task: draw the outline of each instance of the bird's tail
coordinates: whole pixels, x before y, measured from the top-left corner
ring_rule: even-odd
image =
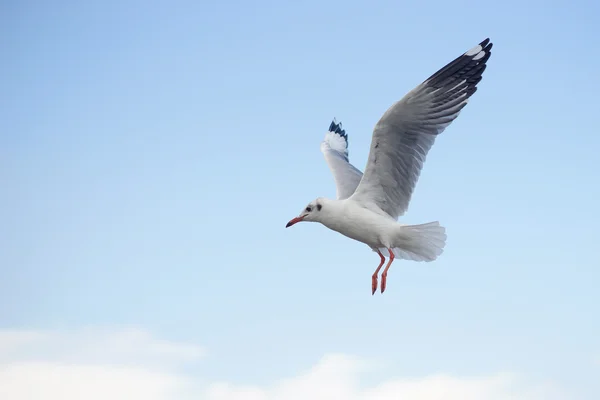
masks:
[[[438,256],[442,254],[446,240],[445,228],[440,225],[438,221],[415,225],[400,225],[394,245],[397,245],[392,249],[395,257],[408,260],[429,262],[435,260]],[[386,249],[379,249],[383,252]],[[385,254],[390,252],[385,251]]]

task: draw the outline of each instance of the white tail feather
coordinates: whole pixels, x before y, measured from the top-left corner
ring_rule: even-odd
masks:
[[[446,238],[445,228],[441,226],[438,221],[417,225],[404,225],[400,226],[396,247],[392,248],[395,257],[408,260],[429,262],[435,260],[438,256],[442,254],[445,244]],[[389,252],[385,249],[378,249],[385,255],[389,256]]]

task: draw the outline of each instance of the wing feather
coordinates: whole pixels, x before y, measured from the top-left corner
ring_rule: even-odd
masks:
[[[445,130],[460,113],[476,90],[491,54],[492,43],[486,39],[439,70],[391,106],[383,115],[374,128],[368,161],[364,175],[351,198],[377,211],[383,211],[396,219],[405,213],[429,150],[433,145],[437,136]]]
[[[339,125],[334,119],[330,125],[329,130],[325,135],[325,137],[321,144],[321,150],[328,165],[333,175],[336,185],[336,196],[339,200],[348,198],[353,194],[359,183],[363,174],[349,162],[348,143],[348,137],[340,121]]]

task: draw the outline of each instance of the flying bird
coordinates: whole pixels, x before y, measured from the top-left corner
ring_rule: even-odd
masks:
[[[350,238],[366,244],[380,256],[380,262],[372,276],[372,295],[377,290],[379,273],[388,256],[388,262],[381,276],[381,294],[386,288],[388,271],[395,258],[429,262],[435,260],[443,251],[446,240],[445,228],[437,221],[416,225],[406,225],[396,222],[406,211],[427,155],[437,136],[444,131],[459,114],[476,90],[491,54],[492,44],[488,38],[443,67],[391,106],[374,126],[368,159],[364,174],[349,162],[348,137],[340,122],[332,121],[320,148],[333,175],[336,186],[336,199],[318,198],[310,202],[299,215],[288,222],[286,228],[302,221],[318,222]]]

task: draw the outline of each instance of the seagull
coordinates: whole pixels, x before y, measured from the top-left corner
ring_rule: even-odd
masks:
[[[416,225],[405,225],[398,222],[398,218],[406,212],[414,189],[427,155],[435,140],[456,118],[476,90],[491,54],[492,44],[488,38],[440,69],[394,104],[384,113],[374,127],[368,159],[364,174],[349,162],[348,136],[340,123],[334,119],[320,147],[336,184],[336,200],[320,197],[310,202],[299,215],[288,222],[286,228],[302,221],[317,222],[338,233],[367,245],[380,256],[380,262],[372,276],[371,284],[372,294],[377,290],[379,273],[388,256],[388,262],[381,276],[381,293],[385,292],[388,271],[395,258],[417,261],[431,262],[442,254],[446,240],[445,228],[437,221]]]

